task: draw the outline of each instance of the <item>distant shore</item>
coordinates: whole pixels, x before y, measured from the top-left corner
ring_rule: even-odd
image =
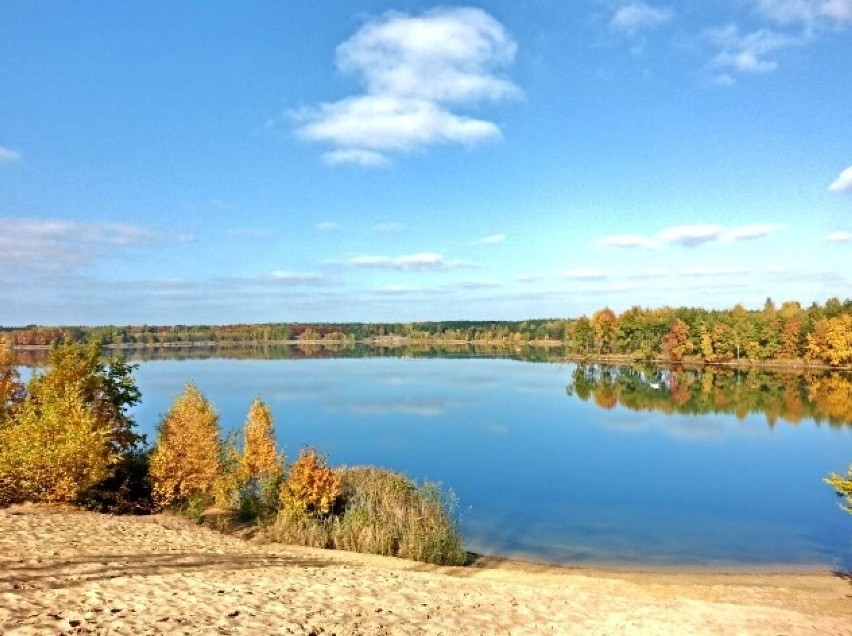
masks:
[[[380,349],[430,347],[451,349],[461,347],[471,347],[496,351],[522,351],[526,348],[551,350],[562,348],[564,343],[557,340],[531,340],[518,343],[498,340],[460,340],[411,338],[399,336],[383,336],[360,340],[346,340],[342,341],[323,339],[312,340],[296,339],[265,341],[180,341],[164,343],[115,343],[102,345],[103,349],[120,352],[171,350],[205,350],[245,348],[264,348],[280,346],[300,347],[318,347],[329,350],[341,350],[358,346],[374,347]],[[680,360],[676,360],[659,357],[639,360],[632,356],[623,354],[588,354],[564,353],[552,361],[589,364],[674,366],[690,369],[710,368],[747,370],[754,369],[783,372],[826,371],[852,371],[852,365],[832,366],[800,359],[788,360],[750,360],[745,358],[722,362],[707,362],[699,358],[689,357]],[[10,351],[23,353],[49,351],[52,345],[13,345]]]
[[[382,557],[258,543],[219,534],[180,518],[164,515],[145,517],[113,517],[66,508],[19,506],[0,510],[0,634],[90,633],[377,634],[789,634],[852,634],[852,580],[847,573],[719,573],[695,571],[639,572],[566,568],[489,558],[463,568],[440,567]]]

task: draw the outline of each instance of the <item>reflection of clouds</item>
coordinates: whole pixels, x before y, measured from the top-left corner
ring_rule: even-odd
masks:
[[[606,416],[594,419],[598,427],[615,433],[644,434],[651,432],[658,432],[674,440],[696,442],[719,440],[730,437],[753,437],[767,434],[767,428],[761,425],[738,426],[726,421],[707,416],[690,418],[675,415],[650,417],[636,414],[635,418],[624,412],[617,414],[608,411]]]
[[[337,403],[329,408],[334,412],[345,412],[357,417],[365,417],[399,415],[403,415],[419,417],[435,417],[444,415],[447,411],[465,407],[466,403],[439,398],[430,399],[403,399],[368,402]]]

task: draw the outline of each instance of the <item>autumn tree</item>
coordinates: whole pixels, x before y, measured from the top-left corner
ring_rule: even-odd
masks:
[[[210,495],[215,481],[220,473],[220,454],[221,448],[218,415],[212,406],[194,384],[187,384],[182,394],[177,398],[160,424],[156,445],[150,456],[150,471],[154,500],[161,507],[187,504],[192,497]]]
[[[63,386],[75,386],[85,407],[93,413],[97,419],[110,428],[109,441],[115,453],[122,453],[134,449],[143,439],[134,431],[135,423],[128,410],[140,401],[141,395],[132,373],[136,367],[117,357],[105,365],[101,360],[101,351],[97,344],[83,345],[72,343],[65,343],[53,347],[49,353],[48,371],[36,381],[45,385],[45,391],[61,392]],[[29,399],[37,399],[36,395]]]
[[[73,501],[90,488],[114,473],[124,453],[134,448],[140,438],[133,431],[134,423],[127,410],[139,400],[140,394],[133,379],[131,366],[118,359],[107,365],[101,363],[97,346],[89,347],[67,342],[53,348],[50,353],[48,371],[32,376],[23,393],[14,373],[4,372],[2,408],[5,414],[0,421],[0,490],[6,491],[0,498],[37,501]]]
[[[257,398],[251,405],[244,427],[244,451],[242,461],[242,470],[247,479],[258,479],[279,474],[282,470],[283,458],[277,453],[273,419],[269,406]]]
[[[618,319],[614,312],[607,307],[594,313],[591,320],[594,336],[595,347],[598,354],[609,353],[613,353],[618,336]]]
[[[297,517],[304,516],[322,517],[328,515],[342,493],[342,481],[339,475],[327,466],[327,460],[313,449],[303,449],[298,458],[290,468],[288,478],[281,487],[280,499],[284,509],[290,514]]]
[[[839,314],[832,318],[827,318],[820,320],[815,324],[813,333],[807,336],[807,358],[819,360],[830,365],[837,366],[847,364],[852,364],[852,313]]]
[[[12,501],[73,502],[84,491],[107,477],[111,466],[118,458],[109,444],[111,431],[109,423],[99,418],[86,404],[79,387],[73,384],[55,386],[44,382],[30,383],[30,394],[20,406],[11,424],[0,427],[0,498],[7,497]]]
[[[689,337],[689,326],[678,318],[670,327],[663,339],[662,346],[663,351],[670,360],[677,362],[681,361],[685,355],[689,355],[692,351],[693,347]]]
[[[0,364],[0,416],[0,491],[0,499],[39,501],[74,501],[84,492],[113,473],[123,453],[134,447],[140,437],[133,432],[134,423],[127,410],[139,400],[140,394],[133,379],[131,366],[120,360],[115,360],[108,366],[101,362],[99,348],[66,343],[54,347],[50,353],[48,371],[33,375],[24,391],[6,357]]]

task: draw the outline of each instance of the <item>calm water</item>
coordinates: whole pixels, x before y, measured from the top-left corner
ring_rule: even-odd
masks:
[[[843,472],[852,458],[852,426],[835,420],[818,424],[808,416],[794,424],[765,410],[751,414],[738,407],[739,418],[725,408],[691,409],[683,407],[683,380],[656,376],[644,378],[643,391],[670,392],[682,409],[653,408],[653,398],[636,405],[635,376],[606,376],[568,364],[540,364],[498,359],[435,359],[367,358],[362,359],[149,361],[141,363],[136,376],[145,401],[134,410],[142,431],[153,437],[154,426],[186,382],[192,379],[220,411],[223,429],[240,428],[252,399],[258,395],[273,407],[279,442],[291,460],[302,445],[314,445],[329,455],[332,464],[372,464],[400,470],[417,479],[427,478],[453,488],[460,500],[460,519],[467,547],[473,551],[567,563],[654,566],[774,566],[852,568],[852,516],[839,511],[838,500],[821,479],[830,471]],[[694,377],[690,385],[696,395],[714,395]]]

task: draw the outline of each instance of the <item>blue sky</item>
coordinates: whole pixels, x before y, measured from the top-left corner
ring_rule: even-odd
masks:
[[[852,0],[737,0],[666,2],[499,0],[463,5],[381,1],[195,2],[8,2],[0,7],[0,324],[135,324],[300,321],[388,321],[570,317],[608,305],[619,312],[633,305],[761,306],[765,298],[811,302],[852,295]]]

